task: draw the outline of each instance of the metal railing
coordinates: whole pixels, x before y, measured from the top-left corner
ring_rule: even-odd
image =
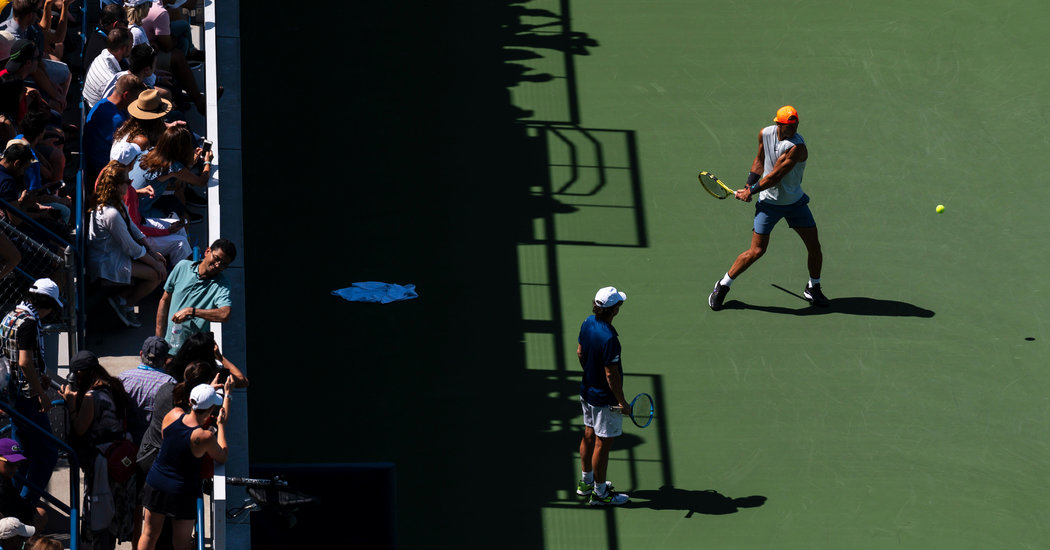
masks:
[[[67,454],[69,463],[69,471],[70,487],[69,491],[70,503],[68,507],[52,495],[46,492],[46,488],[30,487],[59,509],[69,514],[70,520],[70,550],[76,550],[79,546],[79,511],[78,504],[80,496],[80,485],[79,464],[76,453],[68,444],[48,430],[41,427],[17,411],[13,405],[0,399],[0,409],[11,417],[12,421],[19,424],[20,429],[31,430],[41,433],[51,440],[56,446]]]
[[[21,260],[10,275],[0,280],[0,307],[4,312],[9,311],[24,298],[27,290],[35,280],[46,277],[52,279],[71,299],[64,299],[59,323],[48,326],[48,332],[68,332],[71,349],[75,346],[77,319],[77,309],[75,283],[76,252],[71,243],[1,199],[0,207],[21,221],[18,228],[9,220],[0,218],[0,233],[9,238],[21,254]],[[23,231],[20,227],[52,241],[52,246],[48,246]]]

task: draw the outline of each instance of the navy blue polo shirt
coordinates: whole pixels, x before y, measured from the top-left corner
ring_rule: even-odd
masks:
[[[581,347],[583,363],[583,377],[580,389],[580,395],[588,403],[595,406],[617,405],[618,401],[609,387],[604,368],[609,365],[615,365],[622,379],[621,348],[617,332],[611,324],[599,320],[592,314],[582,324],[578,340]]]

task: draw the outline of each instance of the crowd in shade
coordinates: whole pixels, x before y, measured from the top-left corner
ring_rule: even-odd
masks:
[[[73,289],[62,287],[68,279],[41,272],[25,281],[22,294],[0,314],[0,398],[15,412],[1,423],[11,427],[0,442],[0,549],[63,547],[48,533],[50,507],[43,495],[60,459],[60,447],[53,438],[52,407],[68,410],[64,432],[85,480],[79,543],[88,548],[110,548],[129,540],[135,548],[191,548],[195,534],[197,501],[214,465],[227,460],[226,420],[231,413],[232,390],[249,385],[244,373],[220,352],[210,325],[227,321],[234,306],[224,271],[238,255],[234,242],[219,238],[202,251],[192,249],[186,227],[204,220],[214,153],[188,120],[207,108],[195,74],[205,56],[193,46],[191,17],[203,2],[180,0],[84,0],[87,5],[69,0],[0,0],[0,226],[0,278],[25,278],[26,241],[61,253],[81,219],[87,243],[80,252],[88,283],[86,293],[130,329],[152,324],[152,335],[123,355],[139,355],[139,367],[119,372],[89,350],[78,350],[69,361],[69,377],[60,382],[49,372],[43,327],[70,310]],[[140,302],[159,294],[156,321],[140,319]]]

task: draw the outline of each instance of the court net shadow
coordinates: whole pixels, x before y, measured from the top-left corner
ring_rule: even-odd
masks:
[[[672,486],[663,486],[656,490],[636,490],[630,492],[631,500],[623,506],[629,508],[647,508],[655,510],[676,510],[686,512],[685,517],[691,517],[695,513],[710,515],[723,515],[735,513],[741,508],[754,508],[762,506],[767,500],[766,496],[755,495],[744,497],[732,498],[724,495],[714,490],[692,490],[676,488]]]

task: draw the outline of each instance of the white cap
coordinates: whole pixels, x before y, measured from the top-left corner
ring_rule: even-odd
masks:
[[[55,282],[48,278],[43,278],[35,281],[33,285],[30,287],[29,292],[36,294],[45,295],[50,297],[57,303],[58,307],[63,307],[63,303],[58,295],[60,295],[59,288]]]
[[[10,51],[13,44],[17,39],[15,35],[8,31],[0,31],[0,61],[5,61],[10,58]]]
[[[5,517],[0,520],[0,540],[4,540],[19,536],[27,538],[34,536],[36,529],[32,526],[28,526],[24,524],[16,517]]]
[[[206,410],[216,406],[221,406],[223,402],[223,398],[219,396],[215,389],[210,384],[200,384],[191,390],[190,401],[191,407],[195,410]]]
[[[114,144],[111,150],[110,160],[115,160],[126,166],[132,163],[142,152],[140,146],[131,142],[119,142],[121,143]]]
[[[610,286],[599,289],[595,296],[594,303],[600,307],[605,308],[613,307],[617,304],[626,300],[626,294],[618,291],[615,287]]]
[[[151,2],[151,0],[125,0],[124,5],[126,7],[135,7],[139,5]]]

